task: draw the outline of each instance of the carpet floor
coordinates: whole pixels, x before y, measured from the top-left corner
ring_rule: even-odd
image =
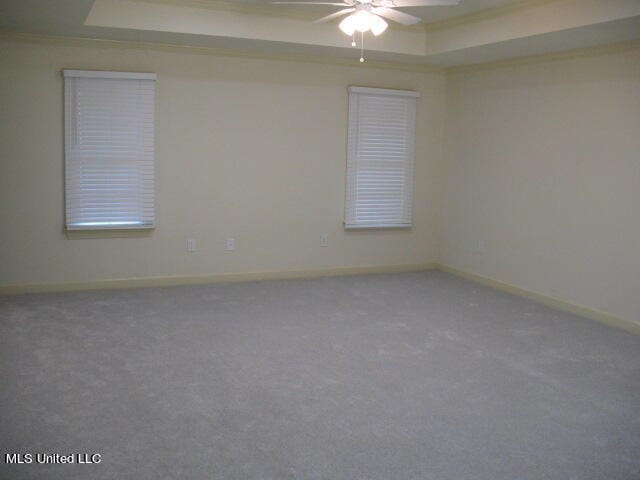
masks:
[[[440,272],[427,272],[228,284],[0,297],[0,478],[4,480],[38,479],[353,480],[636,480],[640,479],[640,337]],[[100,464],[35,464],[36,453],[101,454]],[[33,453],[34,464],[6,464],[5,453]]]

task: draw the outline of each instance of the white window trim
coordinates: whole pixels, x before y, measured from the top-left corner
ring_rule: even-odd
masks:
[[[76,70],[66,69],[62,71],[64,77],[89,78],[99,78],[122,79],[156,80],[157,80],[157,74],[153,73],[133,72],[97,71],[99,70]]]
[[[360,93],[380,95],[384,95],[404,97],[408,97],[419,98],[421,93],[414,91],[404,90],[388,89],[368,87],[355,86],[351,86],[347,88],[349,93]]]
[[[67,186],[68,178],[67,165],[69,152],[68,150],[69,146],[68,141],[70,133],[68,130],[71,126],[70,122],[75,115],[75,113],[69,111],[70,106],[66,97],[68,93],[67,87],[65,83],[65,98],[64,102],[65,114],[65,120],[64,124],[65,134],[65,229],[69,231],[122,230],[150,230],[155,228],[155,199],[153,202],[153,208],[154,212],[150,221],[96,222],[86,222],[68,223],[67,212],[67,204],[68,200],[67,195],[68,190]],[[113,79],[127,79],[156,81],[158,76],[154,73],[86,70],[63,69],[62,73],[64,78],[90,78]],[[155,181],[152,180],[152,190],[155,190]],[[153,161],[155,165],[155,154]]]
[[[343,222],[344,229],[346,230],[409,229],[413,227],[414,185],[412,184],[411,196],[410,200],[411,204],[412,216],[411,221],[406,223],[385,223],[369,224],[347,223],[347,216],[349,189],[349,182],[347,177],[345,196],[345,219]],[[367,94],[383,96],[387,96],[419,98],[421,93],[414,91],[355,86],[350,86],[348,89],[349,106],[351,107],[351,93]],[[350,162],[354,160],[351,158],[353,147],[350,142],[354,134],[349,129],[353,128],[352,112],[350,110],[348,120],[347,145],[347,170],[346,174],[348,177]],[[415,134],[414,132],[412,149],[413,157],[410,161],[415,165]],[[413,174],[410,182],[415,182],[414,165],[412,164]],[[414,116],[414,130],[416,127],[416,119]]]

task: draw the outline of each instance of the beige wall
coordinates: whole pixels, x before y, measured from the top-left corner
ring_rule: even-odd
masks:
[[[624,318],[640,322],[640,49],[610,54],[453,74],[448,77],[445,163],[442,178],[442,262],[453,267]]]
[[[0,49],[0,285],[71,282],[136,277],[318,269],[346,266],[417,264],[434,261],[437,255],[435,213],[437,207],[433,171],[442,149],[445,76],[357,67],[236,58],[152,50],[77,46],[2,40]],[[120,238],[66,238],[63,228],[63,68],[153,71],[157,73],[156,156],[157,227],[153,234]],[[410,231],[377,231],[346,233],[342,227],[345,178],[347,86],[353,84],[418,90],[422,95],[419,101],[415,196],[415,227]],[[197,253],[186,253],[186,238],[197,239]],[[225,252],[225,237],[236,238],[236,251]],[[318,241],[322,232],[329,233],[329,248],[321,248]]]
[[[412,265],[436,262],[627,319],[640,321],[640,133],[640,50],[454,73],[448,75],[205,55],[192,53],[2,40],[0,44],[0,268],[0,285],[78,282],[120,278],[322,269],[349,266]],[[157,73],[157,228],[152,234],[67,238],[63,229],[62,68],[153,71]],[[415,191],[415,227],[410,231],[343,232],[343,220],[347,86],[352,84],[420,90]],[[197,253],[185,252],[186,238],[197,239]],[[236,252],[225,252],[225,237],[236,238]],[[329,233],[329,248],[319,247],[319,235]]]

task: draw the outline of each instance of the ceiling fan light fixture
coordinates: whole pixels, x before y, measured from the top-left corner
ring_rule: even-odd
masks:
[[[389,27],[386,18],[403,25],[412,25],[422,22],[421,18],[395,9],[403,7],[442,6],[451,6],[459,4],[461,0],[336,0],[332,1],[308,0],[277,0],[270,3],[277,4],[316,5],[329,5],[342,7],[342,9],[317,19],[313,23],[326,23],[344,16],[339,25],[340,30],[352,38],[351,47],[357,47],[355,32],[360,32],[361,44],[360,48],[361,52],[360,62],[364,62],[364,44],[365,34],[368,30],[375,36],[381,35]]]
[[[355,29],[356,30],[363,33],[370,30],[373,20],[374,15],[369,12],[365,10],[360,10],[353,14],[352,15],[354,23]]]
[[[356,29],[355,24],[353,17],[355,17],[353,15],[349,15],[344,19],[340,22],[339,27],[346,35],[351,36],[353,35]]]
[[[352,36],[356,30],[363,33],[371,30],[374,35],[379,35],[385,31],[388,25],[382,18],[365,10],[360,10],[355,13],[348,16],[339,24],[339,28],[347,35]]]
[[[380,17],[376,15],[372,15],[373,19],[371,25],[371,30],[373,34],[373,35],[377,36],[381,34],[387,29],[388,25],[386,21]]]

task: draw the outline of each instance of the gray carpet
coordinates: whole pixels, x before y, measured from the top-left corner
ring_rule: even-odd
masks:
[[[0,297],[0,453],[101,453],[100,465],[5,464],[0,458],[0,479],[192,479],[443,480],[640,479],[640,337],[438,272],[415,273],[114,291]]]

